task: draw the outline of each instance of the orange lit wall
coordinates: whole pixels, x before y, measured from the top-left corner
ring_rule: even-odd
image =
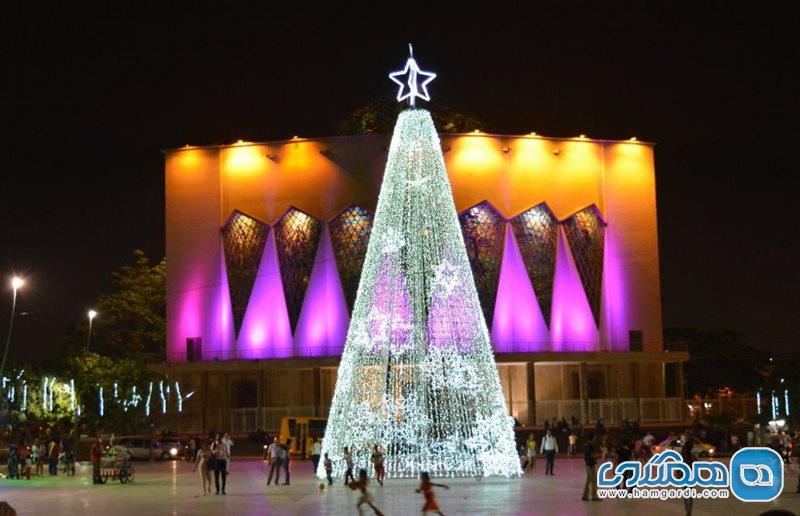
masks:
[[[168,361],[179,361],[185,350],[185,339],[197,335],[210,345],[231,346],[232,333],[225,315],[225,301],[208,293],[226,281],[221,246],[220,228],[235,209],[273,225],[291,205],[325,221],[352,203],[374,211],[387,155],[389,136],[373,135],[292,140],[216,147],[175,149],[166,152],[166,228],[168,275]],[[602,350],[623,350],[619,343],[628,341],[628,330],[642,330],[644,338],[644,351],[661,352],[661,314],[658,264],[653,147],[644,143],[476,134],[442,135],[445,162],[452,183],[456,207],[460,211],[488,199],[507,219],[545,201],[560,221],[594,203],[607,223],[604,283],[615,287],[603,295],[600,335]]]

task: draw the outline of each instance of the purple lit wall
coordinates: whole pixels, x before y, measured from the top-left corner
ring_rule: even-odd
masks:
[[[628,331],[633,328],[629,323],[629,312],[626,293],[626,279],[620,254],[620,248],[623,244],[614,226],[608,225],[605,231],[604,265],[603,276],[603,295],[601,305],[601,328],[603,332],[601,341],[606,343],[607,351],[627,351],[629,347],[628,338]]]
[[[493,347],[498,352],[536,352],[549,350],[549,333],[540,309],[510,224],[506,224],[506,237],[491,333]]]
[[[274,231],[270,230],[258,274],[254,284],[250,300],[243,321],[237,345],[237,356],[241,359],[272,358],[285,358],[293,355],[292,337],[278,262]]]
[[[341,354],[348,329],[349,317],[343,289],[339,276],[327,223],[323,229],[315,260],[294,338],[294,356],[335,356]]]
[[[552,351],[560,352],[599,351],[599,334],[575,264],[567,245],[563,228],[559,227],[559,234],[554,285],[551,332]]]

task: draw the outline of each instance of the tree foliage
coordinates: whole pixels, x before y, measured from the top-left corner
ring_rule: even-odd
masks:
[[[147,361],[163,361],[165,348],[166,284],[166,260],[162,259],[159,263],[153,265],[143,251],[135,250],[133,264],[124,266],[118,271],[113,273],[115,288],[114,292],[100,296],[97,305],[98,315],[94,321],[91,336],[91,350],[116,359],[132,357],[139,357]]]

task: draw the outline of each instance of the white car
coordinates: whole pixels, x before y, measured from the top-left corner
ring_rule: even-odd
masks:
[[[695,442],[691,453],[697,458],[709,458],[714,456],[715,452],[715,448],[712,446],[703,442],[696,438],[690,438]],[[673,437],[669,437],[657,445],[652,445],[652,452],[654,453],[670,449],[677,451],[678,453],[682,453],[683,445],[679,438]]]
[[[133,438],[121,441],[121,445],[127,447],[130,458],[135,459],[148,459],[150,455],[151,440],[146,438]],[[179,442],[160,442],[154,439],[153,444],[153,457],[166,460],[169,459],[177,458],[181,451]]]

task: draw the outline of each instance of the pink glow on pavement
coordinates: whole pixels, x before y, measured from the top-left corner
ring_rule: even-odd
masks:
[[[294,344],[295,348],[295,356],[337,356],[342,353],[349,323],[348,310],[327,225],[324,226],[303,305],[295,332]]]
[[[292,336],[279,268],[274,232],[270,230],[259,269],[243,321],[237,346],[237,356],[241,359],[283,358],[292,356]]]
[[[491,333],[493,348],[497,353],[547,351],[549,338],[548,331],[510,224],[506,224],[506,236]]]
[[[576,267],[567,245],[563,228],[559,228],[551,327],[552,351],[560,352],[593,351],[599,350],[599,333],[595,325],[594,319]]]

